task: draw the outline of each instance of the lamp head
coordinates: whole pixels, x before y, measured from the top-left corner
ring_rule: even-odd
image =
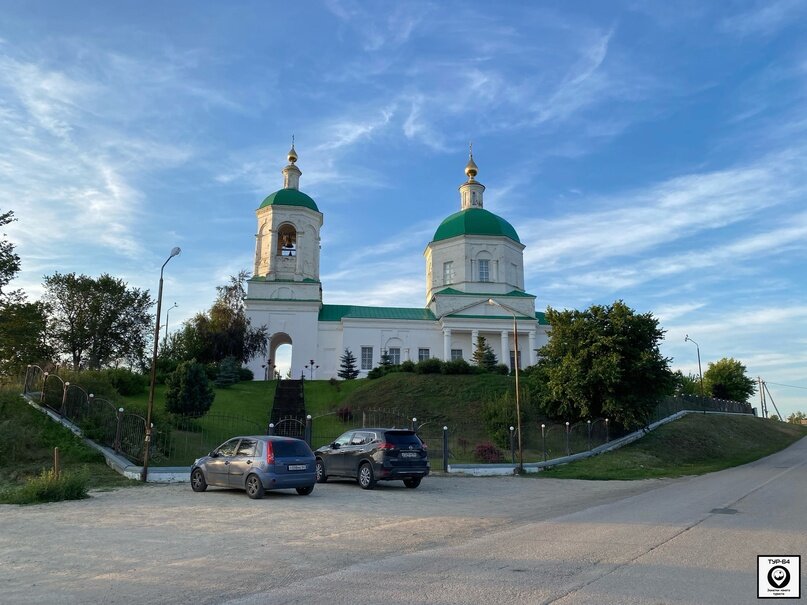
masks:
[[[171,258],[180,254],[181,252],[181,248],[179,247],[174,247],[171,251],[169,258]]]

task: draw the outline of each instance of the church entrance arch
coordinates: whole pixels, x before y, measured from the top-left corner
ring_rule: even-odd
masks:
[[[292,338],[286,333],[279,332],[272,335],[270,339],[268,348],[269,364],[272,368],[268,373],[268,379],[275,377],[285,378],[290,370],[292,357]]]

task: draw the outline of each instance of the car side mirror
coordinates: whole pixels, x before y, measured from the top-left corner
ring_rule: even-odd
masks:
[[[333,449],[338,449],[340,448],[340,444],[336,442],[334,442],[330,444],[330,447]]]
[[[219,457],[219,453],[216,451],[212,451],[209,453],[209,457],[214,458],[215,458]]]

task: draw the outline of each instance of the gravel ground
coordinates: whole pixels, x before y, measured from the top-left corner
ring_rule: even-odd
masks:
[[[155,485],[94,493],[88,500],[23,507],[0,505],[0,603],[216,603],[282,588],[361,563],[464,544],[471,539],[615,501],[669,484],[670,480],[627,482],[593,482],[511,477],[466,478],[432,476],[412,491],[398,482],[381,484],[373,491],[363,491],[353,482],[330,482],[316,487],[312,495],[303,498],[294,492],[268,492],[264,500],[250,500],[243,492],[211,488],[203,494],[192,493],[188,485]]]

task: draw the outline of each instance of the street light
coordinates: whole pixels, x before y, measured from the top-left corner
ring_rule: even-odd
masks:
[[[168,336],[169,318],[171,309],[179,307],[177,306],[179,305],[175,302],[172,307],[169,307],[166,313],[166,318],[165,333],[164,340],[167,340]]]
[[[147,481],[149,454],[152,434],[152,425],[151,421],[153,409],[154,395],[156,380],[156,370],[160,327],[161,303],[163,288],[163,272],[166,265],[172,258],[180,254],[181,250],[179,247],[174,247],[171,251],[169,256],[161,267],[158,294],[152,361],[150,379],[149,396],[148,401],[144,443],[144,460],[141,475],[141,481]]]
[[[702,375],[699,347],[698,343],[696,342],[687,335],[685,335],[685,342],[689,341],[696,345],[697,354],[699,370],[700,386],[701,397],[704,397],[703,374]]]
[[[488,304],[497,306],[510,313],[513,317],[514,345],[515,388],[516,390],[515,396],[516,406],[519,459],[518,471],[520,475],[524,471],[523,460],[522,436],[521,425],[520,404],[519,381],[519,360],[517,315],[509,308],[504,306],[492,298],[488,300]]]
[[[311,359],[308,366],[307,364],[304,368],[309,369],[310,373],[310,379],[313,380],[313,376],[314,370],[319,368],[319,365],[315,365],[315,360]]]

